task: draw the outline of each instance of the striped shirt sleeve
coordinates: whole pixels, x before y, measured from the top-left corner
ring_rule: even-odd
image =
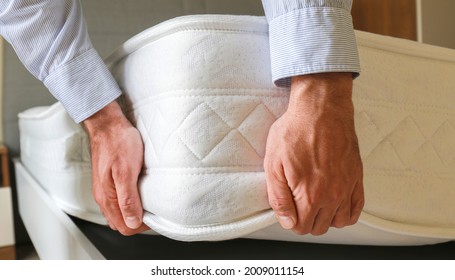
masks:
[[[20,60],[33,75],[44,83],[51,93],[60,101],[71,116],[77,122],[81,122],[120,96],[121,92],[116,82],[102,60],[94,49],[88,36],[79,0],[0,0],[0,35],[6,39],[13,47]]]
[[[290,86],[290,77],[307,74],[327,72],[352,72],[355,78],[360,71],[359,60],[350,10],[352,5],[352,0],[262,0],[267,19],[269,23],[269,34],[272,70],[272,77],[275,84],[282,87]]]

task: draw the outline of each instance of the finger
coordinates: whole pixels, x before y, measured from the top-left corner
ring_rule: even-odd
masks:
[[[123,217],[118,204],[117,200],[113,201],[114,200],[108,200],[109,202],[104,204],[103,207],[105,210],[105,215],[110,227],[114,230],[118,231],[123,235],[128,236],[143,232],[150,229],[148,226],[142,223],[138,228],[132,229],[125,224]]]
[[[143,211],[138,189],[137,184],[139,173],[139,171],[133,172],[127,165],[123,164],[118,164],[113,166],[112,173],[115,186],[120,214],[123,218],[124,222],[129,228],[133,229],[137,229],[141,227],[142,223],[142,219]]]
[[[150,230],[150,227],[143,223],[138,229],[134,230],[132,234],[140,233],[145,231]]]
[[[318,213],[318,210],[314,209],[309,209],[301,210],[297,205],[297,223],[292,230],[296,233],[301,235],[310,233],[313,229],[314,221]],[[299,203],[297,200],[296,204],[299,205]]]
[[[310,233],[312,231],[315,219],[321,207],[315,203],[311,202],[316,200],[310,199],[307,190],[306,192],[307,187],[303,184],[293,188],[292,195],[296,208],[297,222],[293,230],[296,233],[301,235]]]
[[[117,229],[114,224],[113,224],[110,222],[108,222],[109,227],[113,230],[116,231],[117,231]]]
[[[122,234],[127,236],[131,235],[145,231],[149,229],[145,224],[141,224],[137,229],[131,229],[126,225],[119,207],[119,203],[112,176],[109,176],[110,172],[105,172],[103,182],[105,182],[102,189],[100,188],[96,188],[97,184],[95,183],[94,193],[97,201],[103,214],[106,218],[110,227],[114,230],[118,231]]]
[[[296,211],[293,198],[292,193],[287,184],[285,180],[279,180],[273,171],[268,172],[266,171],[267,190],[269,203],[274,211],[278,221],[284,229],[290,229],[294,227],[296,223],[297,219]]]
[[[364,198],[364,191],[363,182],[361,179],[357,184],[355,188],[351,197],[351,208],[350,225],[355,224],[358,220],[360,216],[364,206],[365,201]]]
[[[103,215],[104,216],[108,226],[113,230],[117,230],[117,229],[112,220],[112,218],[106,210],[111,207],[108,207],[109,202],[107,200],[106,202],[106,197],[104,194],[104,190],[100,185],[96,179],[99,178],[98,174],[94,168],[92,174],[93,179],[92,184],[92,193],[94,198],[96,202],[99,207],[100,211]],[[107,182],[108,188],[113,188],[113,185],[112,180],[107,179],[108,183]]]
[[[119,230],[120,233],[125,236],[129,236],[144,232],[145,231],[150,230],[150,229],[147,225],[143,224],[138,228],[136,229],[131,229],[127,227],[126,226],[123,230]]]
[[[127,227],[125,227],[121,230],[118,230],[121,234],[125,236],[129,236],[144,232],[145,231],[150,230],[150,229],[147,225],[143,224],[141,224],[141,226],[136,229],[131,229]]]
[[[331,226],[338,228],[342,228],[345,226],[350,225],[351,217],[351,200],[350,198],[347,200],[343,201],[338,209],[335,214],[331,223]]]
[[[325,234],[328,230],[336,213],[336,210],[331,209],[327,208],[324,208],[320,209],[314,220],[313,229],[312,227],[311,234],[316,235],[320,235]]]
[[[111,220],[109,216],[104,213],[103,208],[102,210],[100,206],[100,209],[102,213],[106,220],[107,224],[112,230],[117,231],[117,228]]]
[[[305,197],[298,194],[294,194],[294,197],[297,210],[297,223],[293,229],[292,229],[295,233],[303,235],[303,234],[307,234],[311,232],[313,228],[314,222],[319,211],[319,207],[315,207],[314,205],[311,205]]]

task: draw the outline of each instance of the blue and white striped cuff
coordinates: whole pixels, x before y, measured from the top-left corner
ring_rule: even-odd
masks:
[[[76,123],[81,122],[95,113],[120,96],[121,92],[115,80],[96,51],[93,48],[63,65],[53,71],[45,78],[44,83],[51,93],[59,100]]]
[[[272,72],[273,81],[277,86],[284,87],[290,86],[290,78],[294,76],[326,72],[352,72],[356,77],[360,71],[360,66],[352,20],[349,10],[336,7],[311,7],[291,11],[276,17],[269,22],[269,30]]]

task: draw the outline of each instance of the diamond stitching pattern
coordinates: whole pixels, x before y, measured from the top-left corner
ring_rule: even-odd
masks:
[[[221,117],[215,112],[204,102],[200,104],[197,108],[190,113],[188,115],[177,130],[180,138],[190,151],[191,150],[201,161],[224,139],[231,129]],[[196,139],[191,136],[195,134],[198,136]]]
[[[442,162],[447,165],[455,165],[455,146],[454,144],[455,140],[453,137],[455,134],[455,128],[449,121],[445,121],[436,131],[431,139],[431,142],[440,157]]]
[[[172,123],[162,114],[158,103],[153,103],[151,110],[153,111],[152,118],[143,121],[147,131],[160,130],[162,141],[153,140],[145,133],[148,142],[152,144],[152,149],[158,160],[163,160],[164,154],[161,152],[172,138],[178,138],[180,143],[202,163],[216,149],[227,150],[219,145],[233,145],[247,149],[244,154],[255,153],[259,160],[263,159],[265,152],[265,143],[269,128],[278,117],[270,110],[266,104],[270,104],[270,100],[257,98],[255,103],[246,104],[244,109],[252,110],[239,121],[228,121],[229,117],[223,115],[230,112],[221,113],[217,106],[212,105],[210,100],[203,96],[194,95],[190,99],[201,100],[190,109],[185,118],[178,118],[180,123]],[[441,171],[450,172],[455,165],[455,128],[454,123],[455,117],[447,116],[437,123],[431,123],[431,133],[429,134],[430,129],[422,130],[422,121],[403,110],[402,114],[394,117],[393,124],[387,123],[378,123],[373,116],[375,109],[356,106],[357,111],[355,116],[357,131],[359,135],[362,157],[367,168],[373,169],[377,168],[402,170],[409,169],[426,171],[426,161],[432,161],[433,165],[441,165]],[[194,126],[201,128],[206,128],[195,133]],[[254,164],[260,166],[260,162],[253,160]],[[195,134],[201,137],[190,137]],[[386,161],[380,157],[388,157]],[[244,163],[248,166],[252,163]],[[261,128],[256,127],[261,124]],[[167,135],[163,138],[163,133]],[[219,156],[221,152],[215,155]]]
[[[238,130],[245,139],[253,148],[260,158],[264,158],[265,154],[265,144],[267,139],[268,133],[263,133],[268,131],[271,126],[277,119],[265,105],[261,103],[257,105],[251,113],[245,118],[243,122],[239,125]],[[264,128],[258,134],[257,129],[258,124]],[[257,121],[260,120],[260,123]]]
[[[386,131],[376,124],[368,112],[363,110],[356,113],[356,118],[357,130],[359,133],[362,156],[367,166],[375,168],[378,161],[375,157],[387,150],[387,157],[392,158],[391,153],[393,153],[400,162],[396,167],[401,165],[401,168],[410,168],[424,170],[426,163],[431,162],[434,164],[441,165],[441,169],[450,172],[450,168],[455,166],[455,127],[453,124],[453,118],[446,117],[439,123],[430,125],[437,127],[431,135],[424,135],[421,128],[421,123],[409,114],[403,113],[402,120],[389,131]]]
[[[231,163],[226,166],[253,166],[262,167],[262,161],[265,154],[265,143],[269,128],[277,118],[263,101],[270,103],[270,96],[263,100],[259,97],[255,97],[246,102],[240,102],[234,113],[242,112],[240,120],[238,113],[234,122],[231,115],[224,116],[232,112],[228,110],[218,110],[220,100],[215,101],[209,100],[204,96],[194,95],[188,98],[188,104],[193,104],[182,110],[182,116],[173,120],[165,117],[160,108],[164,102],[154,102],[147,104],[145,111],[154,113],[142,114],[137,109],[136,120],[143,123],[140,130],[146,142],[151,145],[150,152],[154,154],[157,162],[146,162],[146,168],[158,165],[164,167],[163,162],[167,160],[168,154],[166,149],[179,143],[185,150],[206,167],[211,166],[209,162],[215,162],[221,157],[229,158]],[[286,99],[286,95],[272,98]],[[238,155],[233,155],[231,150],[235,150]],[[152,115],[148,118],[140,115]],[[187,165],[183,164],[177,164],[181,167]],[[230,103],[226,108],[233,107]],[[190,167],[195,164],[190,162]],[[159,136],[153,135],[159,132]],[[215,102],[213,106],[210,102]],[[169,144],[170,140],[174,143]]]

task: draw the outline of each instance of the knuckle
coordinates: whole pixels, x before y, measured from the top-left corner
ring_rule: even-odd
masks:
[[[338,202],[342,201],[344,197],[344,193],[343,189],[339,188],[337,188],[332,192],[331,193],[331,197],[330,197],[332,202]]]
[[[135,216],[136,210],[137,208],[133,205],[120,205],[120,210],[123,214],[125,216]]]
[[[112,169],[112,174],[115,179],[116,177],[116,181],[120,180],[124,180],[129,178],[129,170],[128,166],[121,163],[117,163],[115,167],[115,168]]]
[[[109,226],[113,231],[117,231],[117,229],[114,225],[109,223]]]
[[[357,212],[359,213],[353,215],[349,221],[349,225],[352,225],[358,222],[360,216],[360,212]]]
[[[269,203],[273,210],[274,209],[278,215],[289,215],[292,209],[292,205],[290,203],[288,199],[277,197],[279,198],[273,198],[269,199]]]
[[[363,197],[358,201],[357,208],[360,212],[364,207],[365,205],[365,199]]]
[[[105,194],[103,195],[99,195],[98,201],[99,199],[99,205],[103,207],[105,208],[103,209],[111,209],[113,204],[114,206],[117,202],[117,198],[113,196],[110,196]]]
[[[129,195],[125,196],[121,198],[119,198],[119,206],[123,208],[129,208],[133,206],[134,206],[134,201],[131,196],[127,196]]]
[[[131,236],[140,233],[142,231],[144,231],[144,229],[140,228],[136,229],[132,229],[123,224],[122,225],[122,226],[118,228],[119,233],[123,235],[124,236]]]
[[[363,209],[365,205],[365,201],[362,197],[362,199],[360,199],[354,202],[354,204],[353,211],[352,211],[354,215],[360,215],[360,213]]]
[[[97,204],[97,205],[101,206],[104,205],[104,200],[102,196],[97,193],[94,193],[94,199]]]
[[[320,193],[315,193],[310,196],[309,196],[303,201],[306,203],[306,207],[310,209],[319,209],[325,199],[322,199],[322,197]]]
[[[346,226],[347,224],[346,222],[340,219],[336,218],[333,222],[332,225],[336,228],[342,228]]]
[[[326,228],[321,228],[315,229],[310,233],[315,236],[319,236],[324,234],[327,233],[329,228],[328,227]]]
[[[130,229],[126,227],[123,227],[118,229],[119,233],[120,233],[124,236],[130,236],[134,235],[134,232]]]
[[[296,228],[292,230],[294,231],[293,232],[299,235],[305,235],[311,232],[310,231],[310,230],[303,228]]]
[[[346,226],[350,226],[356,224],[358,220],[358,217],[354,216],[356,217],[352,217],[346,224]]]
[[[136,201],[131,197],[126,197],[119,200],[119,206],[122,212],[125,213],[133,213],[138,209]]]

